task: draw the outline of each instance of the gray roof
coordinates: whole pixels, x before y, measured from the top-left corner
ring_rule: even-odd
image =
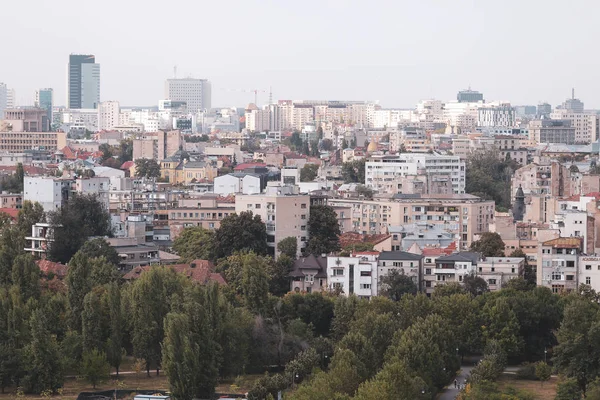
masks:
[[[379,260],[421,260],[424,256],[402,251],[384,251],[379,254]]]
[[[480,254],[475,252],[461,252],[455,253],[450,255],[437,258],[437,262],[444,261],[456,261],[460,262],[469,261],[476,264],[480,258]]]

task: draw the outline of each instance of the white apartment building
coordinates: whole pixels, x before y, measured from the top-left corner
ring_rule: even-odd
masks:
[[[277,244],[282,240],[288,237],[296,237],[298,245],[298,255],[306,247],[308,240],[308,222],[310,214],[310,196],[294,194],[293,187],[283,186],[268,186],[265,193],[248,195],[244,194],[237,195],[235,199],[235,209],[236,213],[247,211],[252,211],[255,215],[259,215],[266,225],[267,233],[267,244],[272,254],[278,255]]]
[[[461,194],[465,193],[465,162],[461,160],[459,156],[448,156],[437,154],[426,154],[405,153],[395,156],[386,155],[380,156],[371,156],[367,161],[365,167],[365,185],[375,190],[386,190],[388,182],[394,181],[395,178],[408,176],[421,175],[426,175],[429,177],[446,177],[452,182],[452,186],[454,194]]]
[[[579,284],[579,255],[581,254],[582,242],[581,238],[571,237],[561,237],[543,242],[538,246],[537,265],[537,284],[551,289],[553,293],[559,293],[564,291],[569,292],[576,289]]]
[[[0,119],[4,119],[4,110],[11,107],[8,107],[8,89],[6,84],[1,82],[0,83]]]
[[[587,255],[580,255],[578,262],[578,278],[577,280],[579,285],[584,284],[591,286],[596,292],[600,291],[600,257],[595,255],[591,256]]]
[[[73,180],[71,179],[62,179],[49,177],[35,176],[37,177],[24,176],[24,194],[23,198],[25,201],[38,202],[41,204],[45,212],[57,210],[62,206],[63,202],[68,200]]]
[[[211,83],[206,79],[182,78],[184,79],[167,79],[165,85],[165,98],[169,100],[180,101],[186,102],[188,112],[195,113],[211,108]]]
[[[446,122],[454,134],[469,132],[474,130],[477,124],[478,118],[479,116],[478,109],[484,105],[483,101],[479,103],[457,102],[448,102],[444,104],[443,117],[444,122]]]
[[[98,130],[111,130],[115,127],[120,125],[120,106],[118,101],[104,101],[106,102],[101,102],[98,108]]]
[[[65,125],[70,129],[74,129],[87,130],[94,132],[98,131],[98,109],[69,109],[63,111],[61,121]]]
[[[478,108],[478,120],[477,125],[480,127],[514,127],[516,122],[515,109],[508,104],[502,104],[498,105],[486,106]]]
[[[47,223],[37,223],[32,226],[32,232],[31,236],[24,238],[29,242],[29,246],[24,248],[24,250],[31,253],[35,257],[45,258],[46,254],[49,249],[50,244],[54,241],[54,230],[53,226]]]
[[[268,108],[260,110],[258,109],[250,110],[246,110],[245,116],[246,122],[246,127],[249,131],[254,132],[259,132],[268,131],[271,126],[270,114],[270,110]]]
[[[260,175],[249,173],[232,173],[225,175],[219,176],[214,179],[214,193],[225,196],[233,194],[258,194],[262,192]]]
[[[333,291],[338,291],[346,296],[354,294],[360,298],[369,298],[378,294],[377,273],[377,259],[378,253],[374,252],[356,253],[349,257],[327,257],[327,278],[328,288]]]
[[[571,127],[575,127],[575,143],[588,143],[595,142],[600,137],[599,133],[600,127],[599,117],[598,114],[590,112],[584,112],[578,113],[568,109],[555,109],[550,115],[550,119],[563,120],[567,120],[571,121]]]

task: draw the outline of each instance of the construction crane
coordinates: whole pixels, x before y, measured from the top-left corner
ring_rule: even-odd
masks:
[[[254,105],[259,105],[257,103],[258,93],[270,93],[270,91],[258,89],[230,89],[224,88],[223,90],[231,92],[253,93],[254,93]]]

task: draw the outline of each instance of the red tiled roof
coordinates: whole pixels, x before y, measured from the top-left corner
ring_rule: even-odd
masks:
[[[389,238],[392,235],[386,234],[364,235],[360,233],[356,232],[346,232],[339,236],[340,242],[342,248],[350,245],[363,243],[367,243],[375,245]]]
[[[255,168],[266,167],[266,164],[262,163],[244,163],[240,164],[235,167],[235,171],[242,171],[248,168]]]
[[[167,265],[166,267],[183,274],[195,282],[202,284],[206,284],[210,282],[215,282],[219,284],[227,284],[221,274],[215,272],[215,267],[209,260],[195,260],[188,264],[179,264]],[[153,266],[139,266],[134,268],[122,277],[126,280],[133,280],[139,278],[143,272],[149,270]]]
[[[44,259],[36,261],[36,262],[41,272],[47,275],[50,273],[52,273],[61,280],[66,276],[68,268],[66,265],[59,263],[51,261]]]
[[[134,164],[134,162],[132,161],[127,161],[122,164],[120,168],[122,170],[130,169]]]
[[[19,212],[19,209],[13,208],[0,208],[0,213],[4,213],[8,215],[12,220],[17,220]]]
[[[593,197],[597,200],[600,200],[600,192],[591,192],[587,194],[583,197]]]

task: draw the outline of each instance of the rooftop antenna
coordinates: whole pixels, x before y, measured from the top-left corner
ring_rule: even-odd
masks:
[[[174,69],[174,79],[177,79],[177,67],[175,64]]]

